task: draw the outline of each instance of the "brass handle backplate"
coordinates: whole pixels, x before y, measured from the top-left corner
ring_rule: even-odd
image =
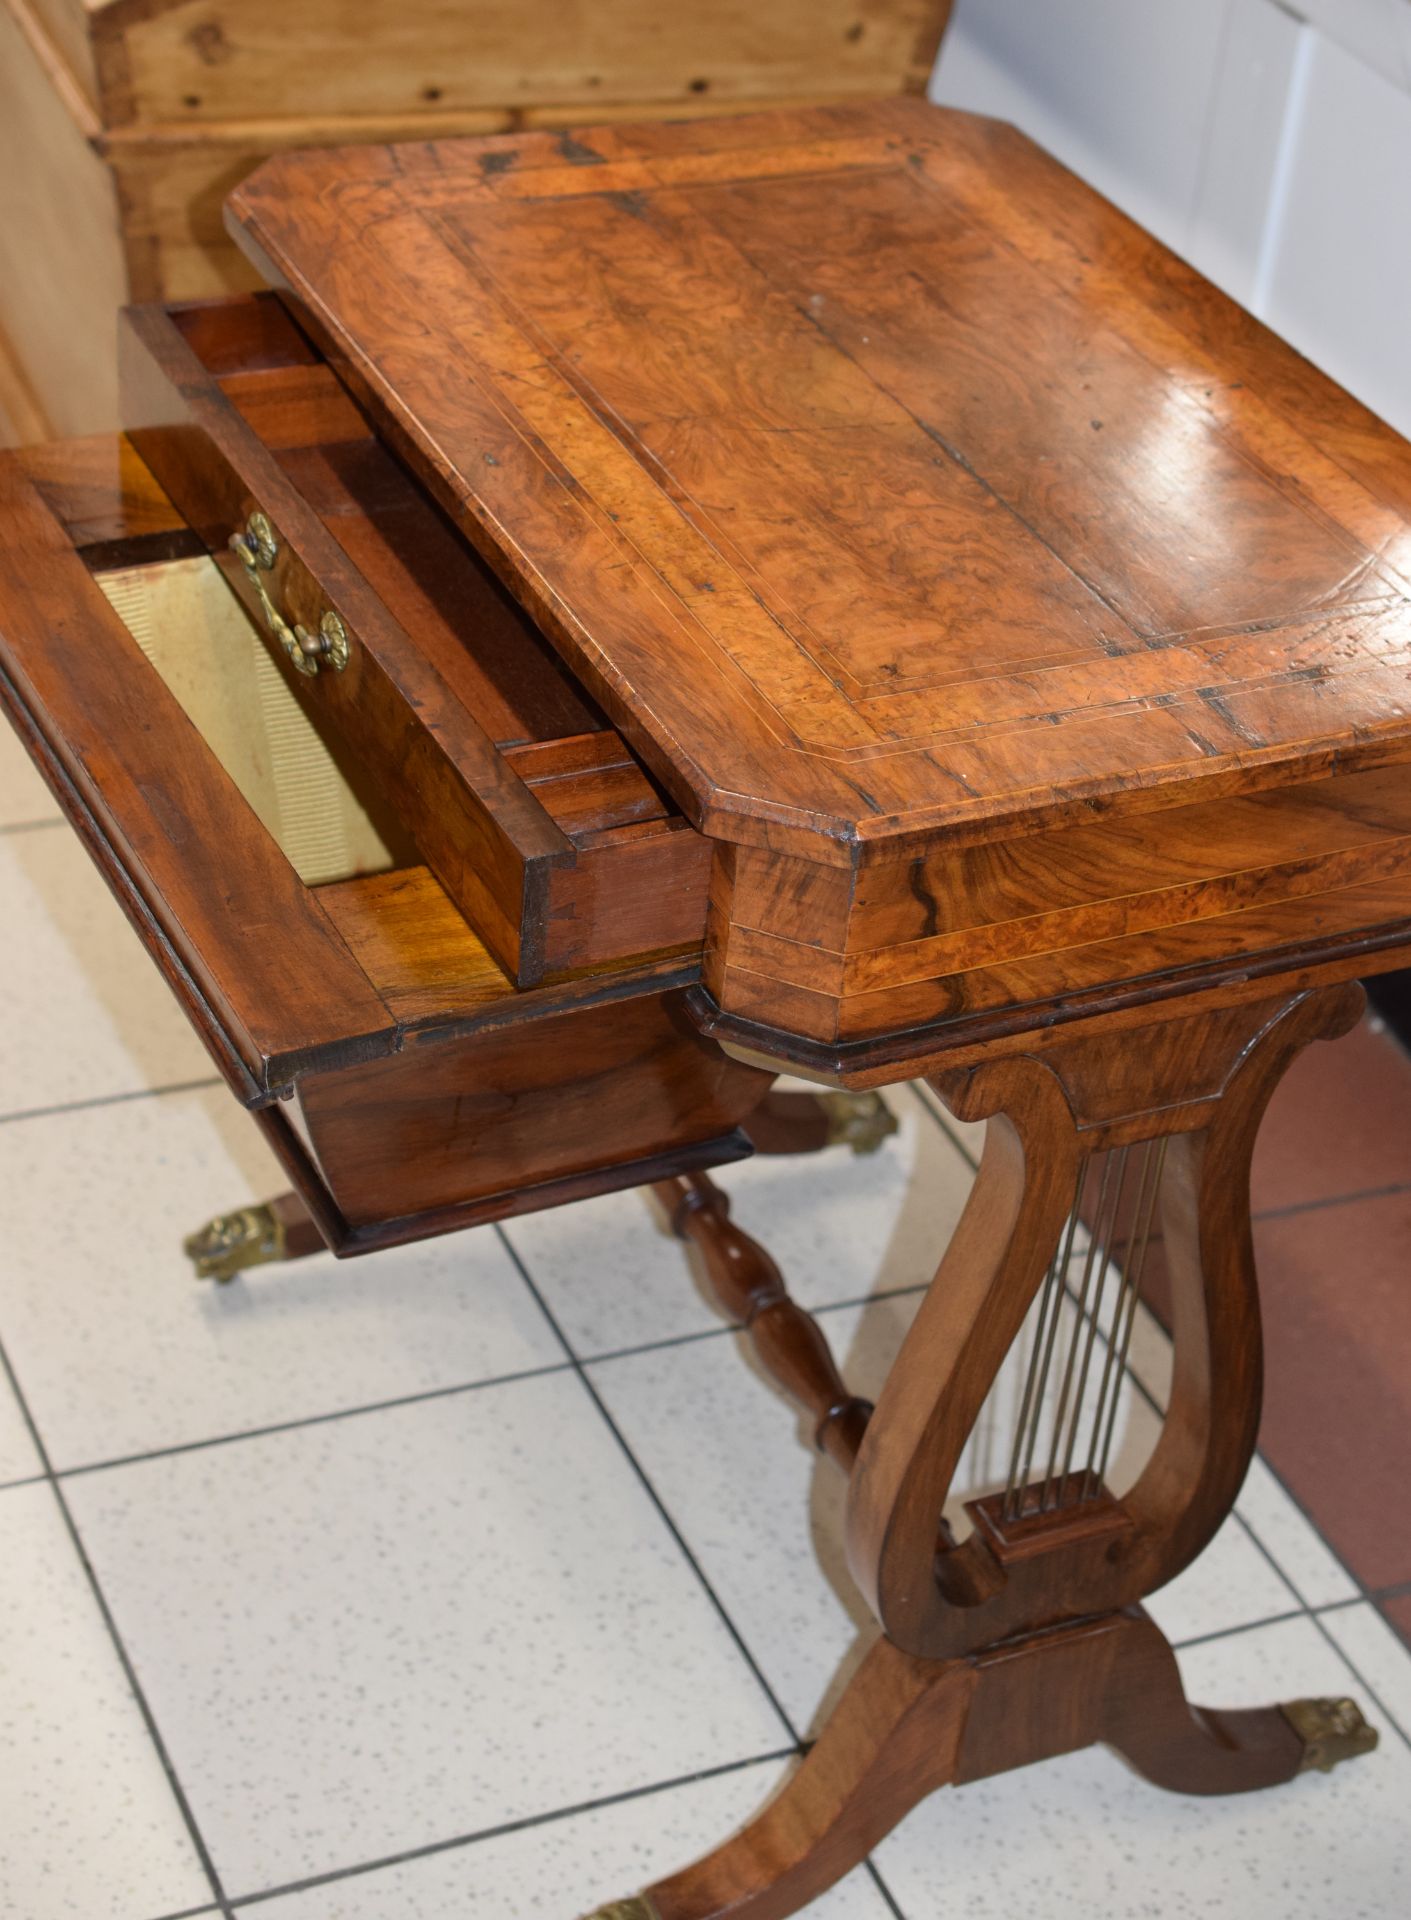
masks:
[[[240,559],[270,631],[278,641],[297,672],[308,677],[315,677],[323,666],[340,673],[347,665],[351,654],[351,640],[341,618],[331,610],[324,611],[316,631],[286,621],[273,602],[263,576],[273,570],[281,548],[269,518],[261,511],[251,512],[245,527],[231,535],[229,545]]]

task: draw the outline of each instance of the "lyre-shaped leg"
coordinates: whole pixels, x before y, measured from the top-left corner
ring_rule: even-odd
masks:
[[[849,1488],[848,1551],[853,1572],[884,1630],[806,1759],[758,1819],[712,1854],[607,1915],[645,1920],[784,1920],[854,1866],[928,1792],[1105,1740],[1157,1785],[1200,1794],[1252,1790],[1369,1749],[1376,1739],[1348,1700],[1222,1713],[1189,1705],[1167,1641],[1137,1603],[1195,1557],[1229,1512],[1252,1455],[1260,1402],[1259,1326],[1248,1215],[1248,1171],[1257,1124],[1282,1071],[1308,1041],[1345,1032],[1361,1006],[1356,987],[1193,1013],[1174,1009],[1140,1027],[1098,1029],[938,1077],[936,1089],[960,1119],[989,1121],[985,1153],[969,1205],[857,1447]],[[1138,1229],[1149,1231],[1159,1203],[1174,1291],[1174,1384],[1160,1439],[1134,1487],[1117,1499],[1101,1484],[1116,1386],[1135,1309],[1135,1274],[1124,1267],[1109,1334],[1098,1344],[1078,1313],[1059,1405],[1098,1386],[1089,1452],[1075,1455],[1059,1420],[1053,1456],[1033,1483],[1021,1423],[1015,1483],[1006,1494],[971,1504],[972,1533],[956,1541],[940,1520],[953,1472],[989,1389],[1041,1287],[1050,1286],[1057,1315],[1084,1175],[1093,1159],[1136,1154]],[[825,1411],[842,1387],[766,1255],[731,1226],[712,1189],[677,1214],[681,1229],[701,1242],[728,1309],[750,1323],[772,1369],[811,1409]],[[812,1355],[803,1369],[757,1332],[763,1314],[776,1314],[786,1355]],[[1101,1250],[1085,1265],[1105,1278]]]

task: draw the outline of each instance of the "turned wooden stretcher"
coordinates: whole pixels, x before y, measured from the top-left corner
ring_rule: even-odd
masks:
[[[1011,129],[902,100],[878,106],[279,157],[235,193],[230,225],[272,293],[129,315],[123,441],[28,450],[0,469],[0,683],[11,715],[226,1076],[277,1150],[295,1193],[212,1224],[192,1250],[212,1274],[326,1245],[345,1255],[627,1185],[652,1185],[849,1483],[847,1557],[881,1634],[805,1761],[760,1818],[713,1854],[607,1913],[647,1920],[771,1919],[806,1906],[931,1790],[1106,1740],[1161,1787],[1214,1794],[1269,1786],[1375,1744],[1350,1701],[1219,1712],[1187,1704],[1172,1652],[1140,1603],[1199,1554],[1231,1509],[1256,1442],[1261,1358],[1247,1179],[1259,1117],[1291,1058],[1357,1020],[1363,975],[1406,963],[1411,920],[1411,458],[1402,440]],[[884,1113],[770,1091],[781,1069],[855,1095],[924,1075],[953,1115],[988,1125],[975,1191],[876,1406],[854,1397],[775,1266],[733,1223],[708,1170],[752,1151],[808,1151],[849,1126],[876,1141]],[[1154,1230],[1171,1269],[1175,1377],[1160,1438],[1130,1485],[1110,1486],[1117,1395]],[[1029,1359],[1004,1479],[947,1522],[946,1497],[988,1390],[1027,1322]]]

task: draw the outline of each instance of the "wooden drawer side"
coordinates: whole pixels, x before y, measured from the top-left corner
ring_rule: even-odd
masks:
[[[0,457],[0,659],[7,706],[40,767],[226,1075],[244,1099],[260,1102],[284,1090],[312,1060],[345,1061],[386,1052],[397,1044],[396,1022],[316,899],[302,884],[73,551],[67,535],[12,455]]]
[[[263,608],[229,542],[258,511],[269,518],[281,550],[267,589],[286,620],[317,630],[326,611],[335,612],[353,637],[352,656],[344,673],[322,673],[304,696],[377,771],[426,860],[513,978],[526,985],[541,977],[544,868],[572,857],[572,846],[508,767],[495,745],[371,589],[160,310],[142,309],[129,313],[132,349],[124,354],[124,403],[136,425],[129,436],[161,484],[225,568],[233,586],[263,624]]]
[[[347,672],[310,681],[285,671],[294,691],[382,772],[399,814],[432,869],[520,986],[653,954],[700,950],[711,853],[572,681],[559,658],[470,547],[391,455],[276,300],[266,297],[130,315],[137,344],[126,386],[141,417],[168,422],[136,433],[144,454],[255,610],[246,580],[223,546],[255,499],[281,530],[300,529],[273,573],[288,618],[317,619],[320,604],[346,611],[361,644]]]

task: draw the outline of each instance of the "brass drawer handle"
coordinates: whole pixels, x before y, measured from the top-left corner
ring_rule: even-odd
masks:
[[[339,673],[347,666],[351,653],[351,640],[340,617],[331,610],[324,611],[317,632],[311,632],[298,622],[291,627],[273,604],[262,575],[273,569],[279,553],[279,543],[267,515],[258,511],[250,514],[245,528],[231,535],[229,545],[240,559],[270,630],[299,674],[316,677],[322,664]]]

